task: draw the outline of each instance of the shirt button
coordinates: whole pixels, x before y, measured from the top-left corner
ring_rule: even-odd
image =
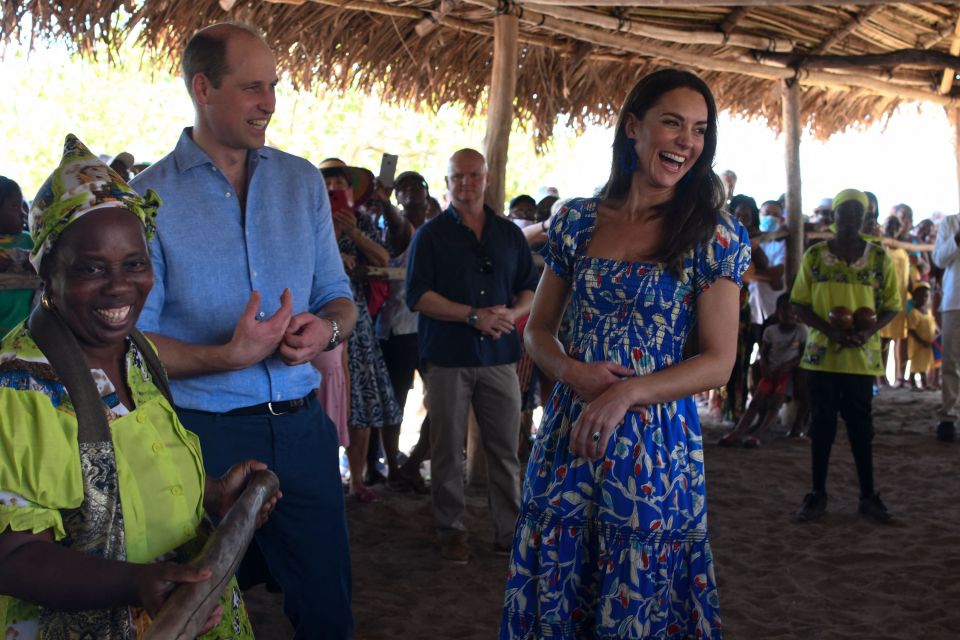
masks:
[[[145,422],[145,417],[142,412],[138,412],[136,416],[136,421],[141,424]]]
[[[154,442],[151,448],[152,450],[155,454],[159,454],[163,447],[162,447],[161,443],[157,442]]]
[[[231,197],[231,193],[229,191],[224,193],[225,197],[227,198]]]
[[[481,295],[484,295],[485,293],[484,289],[483,291],[482,289],[480,292]]]
[[[265,317],[265,312],[261,311],[258,315],[262,318]]]
[[[252,276],[256,277],[258,274],[255,270],[253,273],[252,271]]]
[[[281,397],[281,394],[278,392],[276,395],[276,400],[278,400],[279,401]]]
[[[172,495],[177,496],[183,495],[182,494],[182,488],[180,485],[176,485],[172,487],[170,491]]]
[[[184,535],[188,536],[193,537],[195,533],[194,529],[190,526],[188,525],[183,526],[183,531]]]

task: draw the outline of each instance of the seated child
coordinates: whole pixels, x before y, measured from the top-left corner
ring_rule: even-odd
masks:
[[[755,394],[748,408],[732,432],[720,439],[719,446],[734,446],[740,442],[740,438],[750,431],[755,419],[760,415],[760,422],[752,434],[743,440],[743,446],[753,448],[758,447],[763,436],[776,419],[794,370],[799,363],[807,337],[807,329],[805,325],[798,323],[790,302],[790,293],[785,293],[777,298],[777,323],[766,328],[762,334],[759,363],[760,377]]]
[[[913,307],[907,318],[908,336],[908,357],[910,361],[910,374],[909,378],[915,389],[922,389],[927,387],[926,373],[933,363],[933,353],[932,344],[937,333],[935,319],[927,303],[929,297],[930,287],[927,282],[921,281],[915,284],[912,291]],[[915,380],[915,375],[919,375],[919,384]]]

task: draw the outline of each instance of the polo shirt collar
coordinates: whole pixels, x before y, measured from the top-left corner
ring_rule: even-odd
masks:
[[[193,141],[192,136],[193,127],[184,127],[173,153],[177,169],[181,173],[198,166],[213,165],[212,159]],[[258,160],[272,157],[274,150],[268,147],[261,147],[255,151],[254,158],[248,151],[248,161],[256,166]]]
[[[444,213],[450,217],[454,221],[459,224],[463,225],[462,217],[452,204],[449,204]],[[483,207],[484,212],[488,218],[496,215],[492,209],[488,205],[484,204]]]

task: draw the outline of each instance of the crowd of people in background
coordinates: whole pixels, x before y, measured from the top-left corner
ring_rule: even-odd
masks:
[[[238,460],[257,458],[279,472],[283,496],[238,576],[241,588],[263,580],[288,594],[286,612],[303,637],[349,637],[352,627],[344,496],[360,507],[390,499],[388,491],[431,495],[441,558],[464,565],[472,555],[464,517],[464,464],[468,422],[473,421],[482,442],[496,554],[510,557],[503,637],[520,637],[532,623],[562,635],[566,620],[532,615],[557,604],[528,578],[581,581],[540,545],[576,548],[596,564],[596,535],[632,559],[615,511],[644,492],[660,511],[643,514],[655,530],[672,514],[690,524],[674,539],[642,539],[645,576],[609,565],[619,593],[639,593],[670,570],[675,585],[705,575],[697,617],[687,607],[668,620],[709,636],[719,624],[702,499],[702,454],[694,402],[732,427],[718,445],[761,448],[779,422],[786,436],[811,438],[812,488],[802,501],[797,520],[817,520],[827,508],[826,475],[839,413],[846,423],[858,472],[861,514],[880,523],[892,519],[875,488],[870,410],[873,397],[889,388],[944,389],[937,438],[953,441],[960,394],[960,286],[956,279],[960,231],[956,216],[916,220],[908,204],[896,204],[884,220],[872,193],[850,188],[817,204],[805,218],[806,249],[795,283],[787,272],[786,198],[757,199],[737,192],[734,171],[712,174],[717,109],[707,86],[690,73],[657,72],[634,87],[618,124],[611,178],[595,198],[562,199],[556,189],[513,196],[502,216],[485,204],[486,160],[474,149],[450,149],[443,196],[431,196],[426,177],[413,170],[385,177],[332,156],[315,165],[263,145],[276,79],[272,53],[256,34],[232,24],[201,31],[184,52],[183,70],[197,118],[168,156],[151,165],[135,163],[131,153],[100,157],[121,189],[137,189],[159,213],[156,236],[146,220],[155,283],[137,324],[152,339],[169,374],[178,419],[200,438],[202,463],[211,474],[227,476]],[[37,244],[24,195],[14,180],[0,176],[0,273],[30,277]],[[0,334],[15,333],[38,302],[35,286],[0,289]],[[423,380],[425,415],[415,447],[400,451],[402,422],[417,375]],[[585,460],[599,461],[611,517],[583,518],[579,508],[599,499],[584,488]],[[675,306],[631,318],[624,308],[640,289]],[[652,422],[678,442],[696,464],[680,469]],[[314,468],[340,446],[346,455],[347,472]],[[683,485],[681,504],[667,505],[666,472]],[[696,571],[672,559],[683,539],[685,552],[702,558]],[[629,448],[611,435],[618,423],[635,435]],[[322,592],[327,611],[322,615],[305,604]],[[681,215],[677,232],[662,226],[663,215]],[[0,473],[0,504],[14,492]],[[122,353],[132,326],[110,345]],[[531,420],[536,406],[545,409],[542,425]],[[661,333],[647,351],[650,327]],[[217,69],[217,55],[237,63]],[[616,615],[634,615],[626,601]]]

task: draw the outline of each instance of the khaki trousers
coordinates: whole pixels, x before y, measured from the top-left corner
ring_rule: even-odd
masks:
[[[487,458],[488,497],[495,530],[495,542],[502,545],[511,545],[519,509],[519,463],[517,454],[521,400],[515,364],[481,367],[441,367],[431,364],[426,371],[425,380],[430,396],[428,409],[431,421],[431,481],[434,518],[441,535],[466,530],[465,522],[464,473],[462,452],[464,447],[469,409],[472,404],[476,415],[480,437]]]
[[[941,332],[942,366],[941,378],[942,390],[942,405],[940,421],[949,422],[956,422],[958,417],[958,399],[960,399],[960,310],[942,311],[941,318],[942,325]]]

